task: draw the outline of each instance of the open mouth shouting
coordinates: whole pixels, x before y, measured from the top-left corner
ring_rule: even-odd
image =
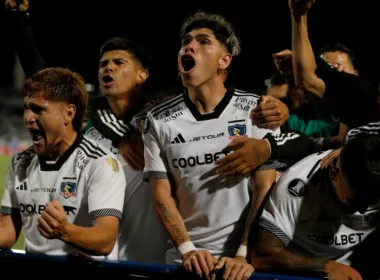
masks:
[[[42,129],[36,128],[29,128],[29,131],[32,137],[33,143],[36,146],[38,146],[42,144],[45,139],[45,134]]]
[[[114,80],[112,76],[110,75],[104,75],[102,79],[103,85],[106,89],[107,88],[111,87],[114,82]]]
[[[195,60],[191,55],[184,55],[181,57],[180,66],[180,72],[184,74],[188,74],[189,73],[194,69],[195,65],[196,65]]]

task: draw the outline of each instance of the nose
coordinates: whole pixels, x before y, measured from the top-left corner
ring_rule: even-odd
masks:
[[[195,48],[196,50],[195,44],[195,40],[193,39],[189,41],[184,47],[184,54],[189,53],[195,53]]]
[[[104,72],[113,72],[115,69],[115,64],[113,62],[109,62],[109,64],[108,62],[104,69]]]
[[[24,114],[24,121],[26,124],[30,124],[35,122],[36,121],[34,113],[29,109],[25,109]]]

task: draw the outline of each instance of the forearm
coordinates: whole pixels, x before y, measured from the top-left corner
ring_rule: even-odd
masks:
[[[187,241],[190,241],[190,238],[187,232],[183,219],[178,210],[172,197],[165,199],[156,199],[156,210],[165,229],[171,239],[177,247]]]
[[[252,261],[253,265],[257,270],[264,271],[287,271],[289,270],[301,272],[306,272],[310,271],[317,272],[325,272],[326,266],[329,261],[325,259],[319,258],[304,257],[289,251],[284,248],[270,248],[270,250],[262,251],[256,249],[252,256]]]
[[[80,251],[86,254],[93,255],[107,255],[112,252],[116,241],[117,235],[117,225],[115,230],[111,230],[107,228],[95,226],[91,227],[83,227],[68,223],[65,228],[65,233],[59,238],[64,242],[74,247]],[[112,218],[117,219],[119,218],[113,217],[109,217]]]
[[[26,76],[29,77],[39,71],[47,67],[47,66],[40,53],[37,46],[31,26],[29,22],[29,19],[26,13],[19,12],[11,13],[12,18],[12,22],[14,25],[14,30],[15,48],[21,64]]]
[[[271,187],[274,185],[276,178],[276,170],[272,169],[273,170],[260,171],[256,171],[252,176],[251,182],[252,186],[252,193],[251,204],[248,216],[246,221],[245,228],[241,241],[241,245],[248,246],[248,239],[250,232],[251,226],[255,219],[260,215],[264,201],[270,191]]]
[[[21,218],[19,214],[5,215],[7,214],[0,214],[0,248],[3,249],[9,249],[13,247],[13,246],[16,242],[19,236],[21,229]]]
[[[322,98],[324,93],[323,82],[315,75],[316,68],[317,68],[313,50],[309,39],[307,27],[307,15],[297,16],[292,15],[292,37],[293,67],[295,83],[296,87],[317,95]]]

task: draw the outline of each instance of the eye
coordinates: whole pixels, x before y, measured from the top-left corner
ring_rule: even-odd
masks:
[[[199,42],[203,45],[207,45],[211,43],[207,40],[201,40],[201,42]]]

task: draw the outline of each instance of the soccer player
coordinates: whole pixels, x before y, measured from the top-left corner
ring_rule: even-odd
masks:
[[[102,96],[91,100],[89,114],[91,120],[85,134],[103,145],[113,151],[121,162],[126,177],[127,185],[122,219],[120,223],[119,236],[119,260],[126,260],[165,263],[164,253],[168,238],[154,210],[150,192],[149,182],[143,180],[143,174],[142,170],[144,166],[143,147],[141,132],[145,125],[146,113],[152,106],[154,102],[144,98],[143,87],[149,76],[149,69],[150,55],[142,46],[128,39],[115,37],[101,45],[98,78]]]
[[[373,135],[361,134],[346,142],[339,157],[327,170],[320,170],[320,160],[331,151],[312,155],[302,160],[286,171],[274,188],[260,218],[258,236],[253,249],[252,262],[256,269],[265,270],[321,271],[326,273],[330,279],[361,279],[360,275],[354,268],[350,267],[350,257],[358,246],[380,225],[380,137]]]
[[[64,68],[47,68],[27,79],[22,89],[24,96],[24,121],[33,141],[33,146],[13,157],[6,178],[6,187],[2,202],[0,221],[0,248],[11,248],[16,242],[23,226],[25,239],[25,252],[30,253],[40,253],[54,255],[78,255],[99,256],[117,259],[117,241],[118,225],[122,214],[125,188],[125,177],[120,167],[120,163],[113,154],[92,140],[82,135],[83,124],[87,107],[88,97],[82,77],[78,74]]]
[[[258,208],[275,180],[275,170],[268,170],[256,173],[252,181],[249,176],[224,177],[215,173],[215,161],[227,154],[221,150],[233,139],[248,137],[262,138],[269,130],[261,129],[251,124],[250,113],[258,104],[259,96],[236,89],[224,83],[225,73],[229,68],[233,57],[239,54],[239,42],[230,23],[220,15],[201,12],[197,12],[184,22],[180,34],[182,46],[178,55],[178,65],[185,92],[155,107],[147,113],[147,129],[143,135],[145,146],[145,162],[144,177],[149,178],[157,211],[175,247],[167,251],[167,262],[182,262],[187,270],[195,272],[200,276],[209,277],[210,272],[225,268],[223,279],[247,279],[254,270],[247,262],[247,236],[250,223],[258,212]]]

